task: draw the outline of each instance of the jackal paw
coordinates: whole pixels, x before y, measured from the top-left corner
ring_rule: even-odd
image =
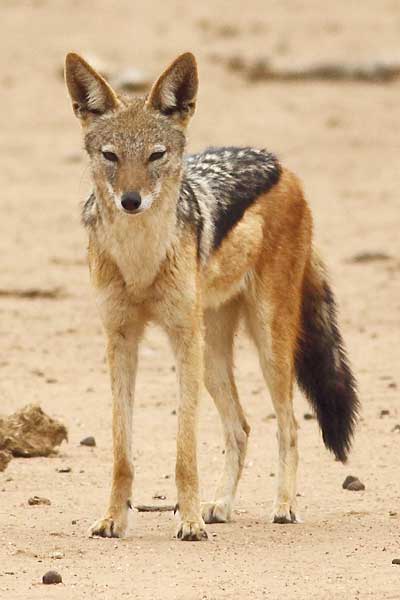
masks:
[[[89,535],[92,537],[119,538],[124,537],[127,529],[127,517],[115,517],[109,516],[95,522],[89,529]]]
[[[231,520],[231,508],[226,501],[215,501],[213,502],[208,502],[202,503],[202,515],[205,523],[225,523]]]
[[[208,536],[204,526],[204,522],[201,518],[201,521],[191,521],[187,520],[181,522],[176,533],[176,537],[182,541],[200,541],[208,539]]]
[[[279,524],[294,524],[301,523],[301,520],[296,513],[294,508],[291,507],[286,504],[277,504],[274,509],[272,517],[272,522]]]

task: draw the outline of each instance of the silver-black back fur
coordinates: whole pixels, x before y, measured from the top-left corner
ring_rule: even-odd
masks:
[[[246,147],[222,147],[220,148],[210,148],[198,154],[186,156],[178,207],[178,216],[181,221],[193,224],[196,228],[199,253],[202,260],[206,260],[210,253],[219,247],[225,237],[242,217],[247,208],[279,181],[282,169],[276,157],[267,151]]]

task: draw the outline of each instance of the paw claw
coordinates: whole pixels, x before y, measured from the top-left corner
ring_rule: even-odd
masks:
[[[107,517],[99,520],[92,525],[89,531],[90,538],[91,537],[116,538],[120,538],[124,536],[126,529],[126,523],[121,519],[119,523],[118,520],[111,517]]]
[[[198,541],[207,540],[208,536],[206,531],[204,527],[204,523],[193,521],[183,521],[179,527],[176,535],[177,539],[184,541]]]
[[[276,510],[271,521],[276,524],[294,524],[301,523],[300,519],[292,509],[288,510],[282,509],[284,510]]]

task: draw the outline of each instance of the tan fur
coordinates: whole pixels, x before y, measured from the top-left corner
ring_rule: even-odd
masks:
[[[295,520],[295,483],[298,458],[296,424],[292,407],[295,345],[298,335],[304,271],[311,254],[311,218],[298,181],[290,172],[284,171],[278,184],[254,203],[228,235],[206,265],[201,266],[197,254],[195,233],[189,228],[177,232],[174,190],[179,182],[179,169],[166,181],[161,200],[156,199],[151,209],[134,219],[134,236],[130,231],[132,221],[118,211],[110,199],[100,167],[94,174],[95,188],[104,200],[105,207],[96,225],[89,232],[89,258],[91,277],[107,339],[107,349],[113,396],[114,471],[110,503],[105,517],[93,525],[91,532],[95,535],[118,536],[125,534],[133,479],[133,467],[131,453],[131,424],[138,345],[148,321],[157,322],[167,333],[177,361],[180,390],[178,422],[176,477],[179,510],[181,518],[178,534],[182,539],[200,539],[205,536],[204,522],[225,521],[230,519],[234,497],[244,462],[249,428],[240,403],[233,376],[233,339],[241,316],[245,319],[249,333],[256,344],[263,373],[269,388],[278,419],[279,461],[278,490],[274,515],[279,520]],[[200,505],[196,449],[196,437],[198,404],[203,380],[215,402],[222,420],[226,447],[224,471],[213,502]],[[170,89],[174,89],[177,63],[181,70],[193,69],[193,59],[184,54],[184,59],[177,59],[155,85],[149,98],[132,118],[156,127],[157,117],[152,114],[161,102],[171,102]],[[75,55],[69,55],[67,62],[67,81],[74,102],[75,76],[84,61]],[[139,165],[123,171],[114,190],[144,177]],[[93,128],[93,139],[99,136],[94,127],[96,117],[87,113],[85,106],[73,106],[86,130]],[[178,129],[184,129],[194,106],[194,95],[182,115],[174,116]],[[109,119],[122,100],[114,99]],[[109,103],[111,98],[108,86],[103,90]],[[197,74],[192,74],[191,82],[197,83]],[[151,189],[151,181],[140,184]]]

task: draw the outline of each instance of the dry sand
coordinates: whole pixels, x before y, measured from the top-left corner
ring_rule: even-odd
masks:
[[[400,84],[276,83],[249,84],[223,67],[217,58],[269,56],[283,65],[318,58],[353,61],[399,57],[400,12],[398,0],[324,3],[318,0],[166,2],[63,0],[2,0],[0,8],[0,134],[1,222],[0,251],[1,413],[10,413],[29,402],[39,402],[46,412],[68,425],[69,439],[57,458],[14,459],[0,478],[0,598],[13,600],[103,598],[214,600],[237,598],[305,599],[400,599],[400,567],[390,564],[400,553],[399,434],[391,431],[400,420],[399,328],[400,314],[399,170]],[[110,482],[111,458],[110,397],[102,331],[90,291],[85,256],[86,238],[79,221],[79,204],[90,188],[88,169],[80,149],[80,137],[59,72],[68,49],[95,55],[112,65],[138,67],[154,75],[180,51],[192,49],[199,58],[201,89],[197,113],[190,132],[190,151],[212,144],[252,144],[268,147],[301,176],[314,213],[317,242],[329,265],[340,306],[341,323],[360,388],[363,411],[349,465],[337,464],[324,448],[315,421],[302,418],[308,407],[297,393],[296,410],[300,425],[299,507],[305,523],[295,526],[271,525],[269,518],[276,480],[276,422],[266,418],[272,409],[263,384],[254,351],[245,340],[238,340],[237,364],[239,387],[252,428],[247,464],[239,490],[234,523],[208,526],[209,542],[184,544],[173,539],[175,524],[171,514],[134,514],[125,540],[88,539],[84,532],[105,508]],[[161,332],[151,330],[142,349],[134,428],[136,467],[135,503],[151,503],[154,493],[166,494],[168,503],[175,502],[174,467],[177,389],[170,350]],[[200,461],[203,498],[210,499],[222,463],[220,425],[210,399],[205,397],[201,410]],[[367,485],[364,492],[343,491],[341,484],[347,474],[355,474]],[[52,567],[60,571],[64,584],[44,587],[40,582],[43,573]],[[365,251],[387,253],[387,260],[352,263],[351,257]],[[51,506],[28,506],[28,498],[36,494],[51,499]],[[95,435],[97,448],[81,447],[78,441],[88,435]],[[18,293],[31,287],[43,291],[45,298]],[[71,466],[71,473],[57,473],[59,466]],[[53,552],[63,553],[61,560],[49,557]]]

